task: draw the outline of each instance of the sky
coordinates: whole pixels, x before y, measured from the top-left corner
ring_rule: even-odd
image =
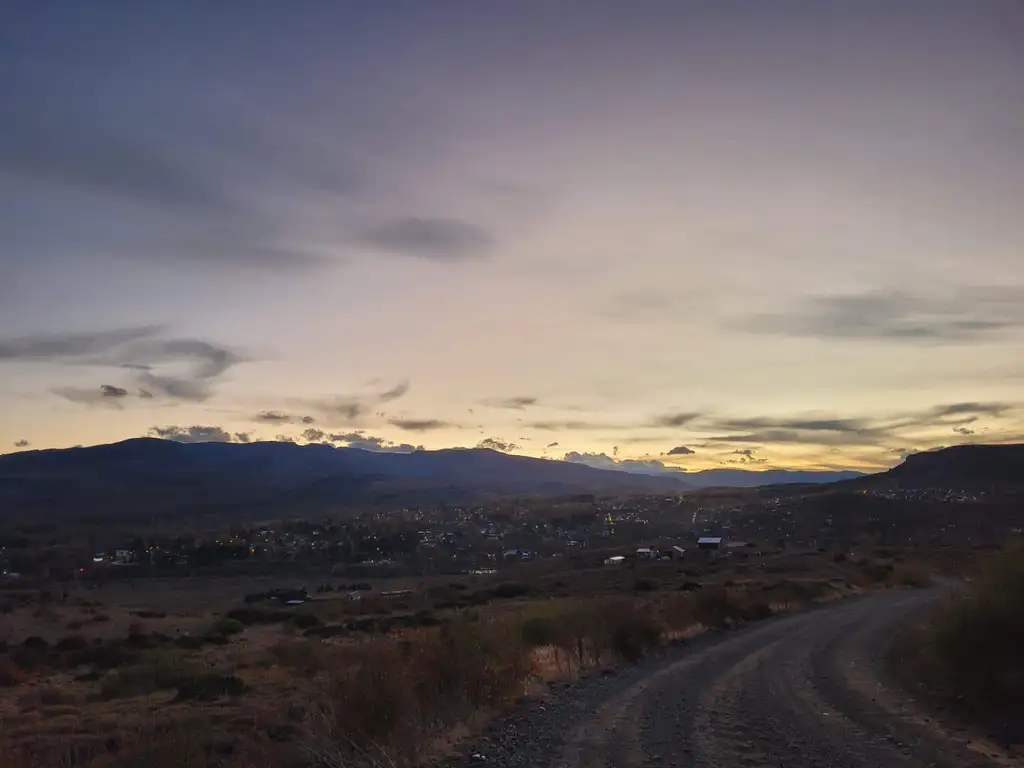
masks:
[[[103,443],[147,435],[182,440],[292,440],[398,451],[480,445],[510,452],[626,468],[883,468],[913,451],[967,442],[1024,442],[1024,5],[1017,0],[691,0],[569,3],[464,1],[139,3],[134,0],[8,0],[0,15],[0,452]]]

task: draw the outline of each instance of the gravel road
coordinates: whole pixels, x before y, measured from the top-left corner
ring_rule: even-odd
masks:
[[[664,767],[727,768],[775,767],[784,768],[976,768],[1008,764],[965,736],[939,727],[894,689],[883,684],[877,674],[878,663],[897,624],[943,594],[940,589],[889,592],[845,601],[795,615],[773,619],[736,631],[711,634],[618,673],[558,686],[545,699],[528,703],[491,729],[455,766],[548,766],[552,768]]]

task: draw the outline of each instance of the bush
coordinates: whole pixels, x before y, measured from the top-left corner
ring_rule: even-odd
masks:
[[[291,617],[291,622],[297,629],[307,629],[318,626],[322,624],[321,620],[313,614],[303,612],[305,613],[298,613]]]
[[[494,588],[493,593],[494,597],[499,598],[512,598],[524,596],[530,594],[531,590],[529,586],[523,584],[512,582],[505,582]]]
[[[178,692],[175,700],[185,701],[190,700],[211,701],[225,696],[238,697],[246,692],[246,684],[236,676],[209,673],[188,678],[179,682],[177,686]]]
[[[640,579],[634,583],[633,588],[634,591],[653,591],[656,589],[656,585],[649,579]]]
[[[238,634],[244,631],[244,626],[242,622],[234,618],[226,616],[216,619],[209,629],[208,634],[213,635],[230,636]]]
[[[303,742],[316,764],[328,765],[373,764],[406,765],[423,756],[419,751],[439,735],[479,711],[523,694],[529,669],[526,651],[506,626],[459,621],[436,629],[430,629],[402,639],[381,638],[372,643],[346,647],[326,646],[320,649],[329,679],[326,699],[318,703],[309,717]]]
[[[83,637],[79,635],[73,635],[60,639],[53,647],[54,651],[61,653],[65,653],[86,650],[89,646],[89,642]]]
[[[970,707],[983,711],[1000,710],[1024,713],[1024,619],[1024,544],[1017,543],[995,559],[982,576],[968,590],[966,594],[950,603],[934,620],[929,634],[930,646],[941,679]]]
[[[137,655],[129,650],[121,643],[117,641],[111,641],[105,642],[101,641],[86,648],[71,653],[69,657],[69,663],[76,666],[81,665],[92,665],[100,669],[110,669],[119,667],[126,663]]]
[[[524,621],[520,629],[522,640],[527,647],[554,645],[557,640],[556,626],[553,618],[548,616],[535,616]]]
[[[28,678],[25,672],[11,660],[6,658],[0,658],[0,688],[7,687],[15,687],[25,682]]]

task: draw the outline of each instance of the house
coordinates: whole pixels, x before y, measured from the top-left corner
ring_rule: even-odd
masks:
[[[135,561],[135,554],[134,550],[128,549],[120,548],[115,550],[114,562],[118,564],[126,564]]]
[[[722,537],[700,537],[697,542],[698,548],[702,551],[717,551],[721,548],[722,542]]]
[[[636,550],[636,557],[639,559],[652,559],[656,558],[657,554],[656,550],[649,548],[642,547]]]
[[[619,555],[609,557],[604,560],[604,565],[620,565],[626,560],[625,556]]]
[[[681,559],[685,556],[686,552],[684,548],[674,544],[671,548],[670,553],[672,559]]]

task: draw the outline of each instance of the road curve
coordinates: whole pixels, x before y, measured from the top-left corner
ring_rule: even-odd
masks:
[[[543,711],[523,714],[518,726],[505,724],[502,737],[474,756],[478,764],[548,766],[552,768],[769,768],[986,768],[1005,764],[962,735],[942,730],[896,690],[883,684],[876,670],[897,625],[944,593],[937,589],[899,590],[846,601],[700,640],[626,675],[621,683],[596,682],[603,687],[596,696],[586,685],[565,691],[572,703],[539,705]]]

